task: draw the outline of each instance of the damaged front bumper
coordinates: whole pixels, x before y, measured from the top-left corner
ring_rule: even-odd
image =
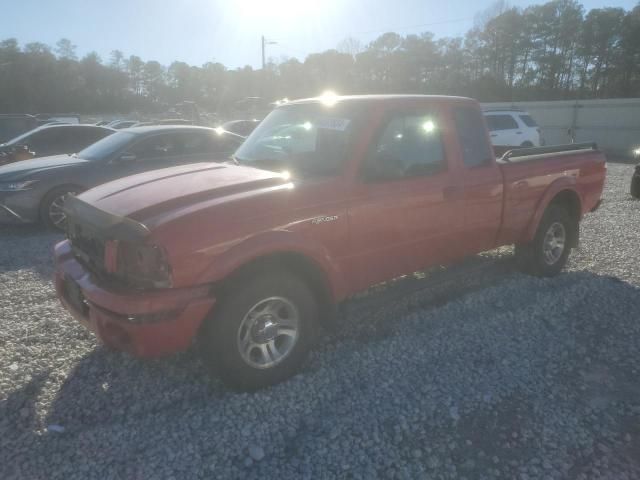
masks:
[[[143,291],[128,291],[115,288],[107,289],[97,283],[92,273],[83,266],[73,255],[70,242],[66,240],[56,245],[54,252],[56,266],[55,285],[58,296],[65,308],[81,323],[96,334],[100,341],[112,348],[125,351],[140,357],[155,357],[169,354],[187,349],[207,316],[215,304],[215,300],[207,286]]]

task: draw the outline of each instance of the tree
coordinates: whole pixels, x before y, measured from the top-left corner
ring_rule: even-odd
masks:
[[[77,60],[76,49],[76,45],[73,45],[71,41],[66,38],[62,38],[56,43],[56,47],[55,51],[59,59]]]
[[[283,97],[294,98],[316,95],[328,88],[344,93],[419,93],[476,96],[480,101],[571,98],[599,98],[619,96],[640,96],[640,4],[629,12],[619,8],[594,9],[586,12],[576,0],[554,0],[522,9],[509,7],[505,0],[500,0],[478,15],[475,26],[462,37],[436,39],[429,31],[404,35],[393,32],[384,33],[364,47],[356,38],[346,38],[334,49],[311,54],[302,60],[293,58],[271,59],[264,71],[248,67],[231,70],[215,61],[197,67],[177,61],[166,67],[155,61],[146,61],[135,55],[127,57],[119,49],[111,52],[106,66],[94,51],[77,60],[76,47],[67,39],[60,39],[53,48],[37,42],[21,46],[14,38],[0,41],[0,111],[5,112],[39,112],[68,111],[102,113],[136,111],[154,113],[185,100],[193,100],[203,108],[235,115],[240,105],[260,103],[247,97],[262,97],[264,104]]]
[[[110,54],[110,59],[109,66],[114,69],[120,71],[124,69],[126,63],[124,55],[122,51],[115,49]]]
[[[358,54],[362,52],[363,48],[362,43],[358,40],[352,37],[347,37],[339,42],[336,48],[338,52],[342,53],[347,54],[355,58]]]
[[[164,69],[160,63],[156,61],[147,61],[142,68],[142,91],[145,96],[149,98],[152,102],[156,103],[160,101],[165,83],[164,75],[165,75]]]
[[[143,91],[143,85],[142,80],[144,63],[139,56],[132,55],[125,61],[126,69],[129,79],[129,86],[131,90],[134,94],[138,96],[142,95]]]

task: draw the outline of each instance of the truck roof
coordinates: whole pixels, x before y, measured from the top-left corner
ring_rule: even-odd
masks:
[[[477,103],[476,100],[466,97],[455,96],[435,95],[401,94],[370,94],[366,95],[354,95],[340,96],[326,95],[289,101],[285,105],[298,104],[314,104],[319,103],[324,104],[329,103],[333,104],[349,102],[369,102],[373,103],[402,101],[413,100],[428,100],[436,102],[458,102],[465,103],[470,102]]]

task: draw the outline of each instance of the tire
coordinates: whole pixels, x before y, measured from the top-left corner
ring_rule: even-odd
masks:
[[[634,173],[631,180],[630,191],[631,196],[635,198],[640,199],[640,174],[638,173]]]
[[[54,188],[45,195],[40,206],[39,216],[43,225],[49,229],[63,231],[66,225],[66,218],[60,210],[65,197],[71,194],[75,195],[83,191],[79,187],[71,186],[72,185]]]
[[[220,303],[214,310],[214,315],[205,322],[200,338],[200,344],[205,363],[231,388],[241,391],[252,391],[282,382],[295,374],[306,359],[314,340],[318,314],[318,305],[314,294],[308,285],[297,276],[285,271],[263,271],[247,271],[221,292]]]
[[[526,273],[537,276],[550,277],[559,274],[566,264],[572,245],[577,244],[578,227],[577,220],[572,218],[566,209],[560,206],[552,205],[547,208],[531,243],[523,245],[516,245],[515,256],[518,267]]]
[[[521,144],[521,147],[525,148],[529,148],[534,146],[534,144],[533,143],[529,141],[526,141]]]

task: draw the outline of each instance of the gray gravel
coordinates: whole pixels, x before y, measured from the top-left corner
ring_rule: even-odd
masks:
[[[377,288],[347,304],[342,315],[342,326],[322,339],[302,373],[284,384],[253,394],[234,394],[206,375],[194,352],[148,363],[105,350],[58,305],[51,284],[50,246],[61,237],[34,229],[4,229],[0,237],[0,479],[275,478],[372,478],[639,479],[640,471],[640,204],[627,194],[630,166],[610,163],[604,206],[583,223],[581,249],[572,255],[569,271],[553,279],[534,279],[513,271],[510,248],[479,255],[446,270],[439,268]]]

